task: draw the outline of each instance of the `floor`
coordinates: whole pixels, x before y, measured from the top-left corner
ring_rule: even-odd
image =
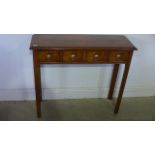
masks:
[[[44,101],[42,104],[42,113],[43,115],[41,119],[38,119],[36,116],[35,102],[33,101],[24,101],[14,102],[16,101],[8,102],[0,102],[0,120],[3,121],[58,121],[150,121],[155,120],[155,97],[145,97],[141,98],[125,98],[122,100],[122,104],[119,112],[117,115],[113,113],[114,107],[114,100],[110,101],[106,99],[85,99],[63,100],[58,100]]]

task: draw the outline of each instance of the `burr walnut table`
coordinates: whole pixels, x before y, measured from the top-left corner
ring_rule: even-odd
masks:
[[[114,111],[114,113],[118,113],[126,82],[131,62],[134,50],[137,48],[124,36],[118,35],[68,35],[46,34],[37,34],[32,36],[32,39],[30,47],[33,51],[34,65],[35,89],[36,93],[36,101],[37,113],[38,117],[41,117],[41,105],[42,97],[41,84],[41,80],[40,69],[43,64],[114,64],[114,67],[108,97],[108,99],[112,99],[119,68],[120,64],[125,64],[125,68],[119,92]]]

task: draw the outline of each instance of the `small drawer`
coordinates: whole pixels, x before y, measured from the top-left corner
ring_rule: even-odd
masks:
[[[60,52],[58,51],[40,51],[39,54],[39,61],[43,63],[56,63],[60,62]]]
[[[89,63],[102,63],[106,62],[108,57],[107,52],[101,51],[89,51],[87,52],[86,53],[86,61]]]
[[[123,62],[121,63],[125,62],[128,62],[130,54],[129,52],[117,52],[113,51],[115,52],[110,52],[109,59],[110,62],[121,62],[119,63]]]
[[[84,52],[80,51],[64,51],[63,54],[63,62],[66,63],[80,63],[81,62],[82,63],[84,59],[83,60],[84,56]]]

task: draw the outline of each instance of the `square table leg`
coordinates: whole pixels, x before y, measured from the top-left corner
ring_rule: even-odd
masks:
[[[125,64],[125,67],[123,76],[120,88],[117,100],[116,105],[114,111],[114,113],[118,113],[122,98],[124,90],[128,75],[130,66],[130,62],[129,64]]]
[[[108,99],[112,99],[113,95],[116,82],[118,74],[120,64],[115,64],[114,67],[113,71],[112,76],[110,87],[110,89],[108,95]]]
[[[34,71],[35,85],[36,100],[37,115],[39,119],[41,116],[41,102],[42,98],[41,85],[41,78],[40,65],[39,63],[37,51],[32,52],[34,53],[34,57],[33,55],[34,61]]]

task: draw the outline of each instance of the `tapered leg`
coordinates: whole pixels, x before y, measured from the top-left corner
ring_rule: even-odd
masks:
[[[41,90],[41,81],[40,68],[40,64],[39,64],[37,51],[35,51],[33,52],[34,56],[33,54],[34,62],[34,71],[35,85],[36,100],[37,115],[40,119],[41,116],[41,103],[42,97],[41,93],[42,95]]]
[[[123,77],[120,88],[119,93],[116,104],[115,108],[114,113],[118,113],[122,98],[122,97],[124,90],[125,86],[129,71],[130,65],[131,64],[125,64],[125,67]]]
[[[119,67],[120,65],[119,64],[115,64],[114,67],[113,71],[112,76],[110,87],[110,89],[108,95],[108,99],[112,99],[115,86],[118,74]]]

